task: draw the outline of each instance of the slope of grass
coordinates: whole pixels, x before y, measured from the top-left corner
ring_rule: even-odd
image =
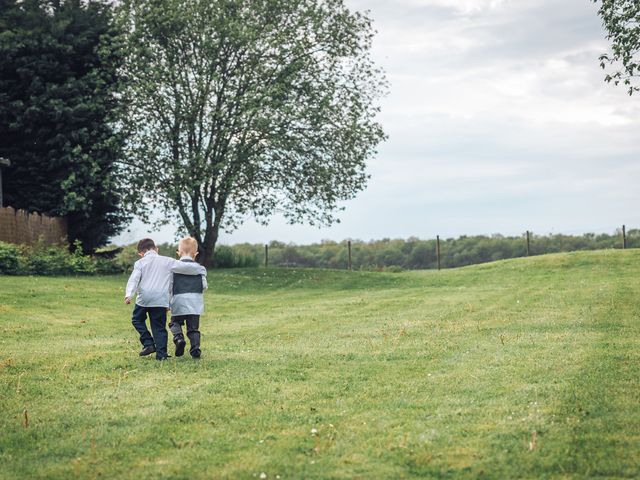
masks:
[[[202,321],[203,359],[174,358],[162,363],[136,356],[140,346],[130,322],[130,307],[121,304],[126,277],[70,278],[0,277],[0,478],[117,478],[121,479],[274,478],[638,478],[640,467],[640,250],[563,254],[501,262],[439,272],[371,273],[311,270],[251,270],[210,272],[207,311]]]

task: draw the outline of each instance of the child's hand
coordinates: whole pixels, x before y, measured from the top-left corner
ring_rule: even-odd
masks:
[[[131,299],[129,297],[125,297],[124,299],[124,303],[128,305],[129,304],[131,303]]]

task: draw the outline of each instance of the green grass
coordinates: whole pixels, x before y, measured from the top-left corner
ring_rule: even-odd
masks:
[[[140,346],[130,320],[131,307],[121,304],[126,277],[70,278],[0,277],[0,478],[98,478],[139,479],[259,478],[264,471],[268,478],[638,478],[640,474],[640,250],[562,254],[508,261],[439,272],[372,273],[310,270],[254,270],[210,272],[207,311],[202,321],[203,357],[199,362],[185,357],[164,362],[137,356]]]

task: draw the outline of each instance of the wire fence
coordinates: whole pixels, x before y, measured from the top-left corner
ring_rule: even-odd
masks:
[[[329,241],[308,245],[297,245],[274,241],[267,244],[244,244],[229,246],[221,245],[216,249],[215,266],[219,268],[246,267],[305,267],[368,270],[444,269],[505,259],[569,251],[607,249],[640,248],[640,229],[629,229],[623,225],[611,234],[586,233],[581,235],[555,234],[539,235],[526,230],[520,235],[505,236],[497,234],[487,235],[461,236],[456,238],[442,238],[438,235],[435,239],[424,240],[419,238],[374,240],[368,242],[350,239],[339,242]]]

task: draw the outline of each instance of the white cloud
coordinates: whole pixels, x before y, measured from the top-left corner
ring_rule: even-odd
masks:
[[[406,2],[395,2],[402,4],[404,3],[403,7],[406,6],[420,7],[429,6],[439,6],[454,9],[462,13],[467,14],[479,12],[485,10],[489,10],[497,8],[506,3],[506,0],[410,0]]]

